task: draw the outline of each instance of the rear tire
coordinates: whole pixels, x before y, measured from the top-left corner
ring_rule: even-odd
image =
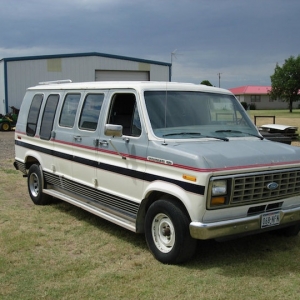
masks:
[[[51,203],[52,197],[48,195],[43,193],[43,189],[44,183],[43,175],[39,165],[35,164],[29,168],[28,175],[27,186],[28,184],[28,191],[31,198],[35,205],[46,205],[50,203]]]
[[[9,123],[7,122],[2,122],[4,123],[0,124],[0,129],[3,131],[10,131],[11,128]]]
[[[145,236],[149,249],[157,260],[163,263],[173,264],[185,262],[191,258],[195,253],[197,244],[197,240],[191,238],[189,230],[189,219],[187,216],[174,201],[166,200],[158,200],[150,206],[147,212],[145,220]]]

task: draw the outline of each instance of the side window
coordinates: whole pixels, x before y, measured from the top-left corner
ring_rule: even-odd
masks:
[[[59,121],[59,125],[64,127],[68,127],[72,128],[74,125],[77,110],[81,95],[82,94],[67,94],[65,98],[60,117]]]
[[[33,98],[29,111],[27,121],[26,132],[28,136],[34,136],[36,132],[37,124],[40,110],[43,99],[43,95],[41,94],[36,94]]]
[[[136,99],[134,94],[120,94],[114,94],[111,104],[110,113],[107,121],[109,124],[122,125],[123,129],[123,134],[130,136],[140,136],[141,132],[141,125],[136,103]]]
[[[79,123],[79,128],[83,130],[86,130],[95,131],[97,127],[100,112],[104,97],[104,94],[88,94],[85,99],[84,102],[81,113]]]
[[[59,99],[59,95],[49,95],[45,106],[41,124],[40,133],[40,138],[42,139],[49,140],[51,136],[51,132],[53,127],[53,123],[57,106]]]

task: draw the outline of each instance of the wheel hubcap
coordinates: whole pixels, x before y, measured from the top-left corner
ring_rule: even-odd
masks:
[[[161,252],[166,253],[170,252],[172,250],[175,243],[175,233],[174,226],[170,218],[166,215],[161,213],[161,214],[156,215],[152,223],[152,232],[153,240],[156,246]]]
[[[2,128],[3,128],[4,131],[7,131],[9,129],[9,125],[6,123],[4,123]]]
[[[36,174],[31,174],[29,181],[29,186],[31,194],[35,197],[37,197],[39,193],[39,183],[38,178]]]

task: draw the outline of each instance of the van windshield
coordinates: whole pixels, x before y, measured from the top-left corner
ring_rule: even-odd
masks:
[[[150,122],[154,133],[157,137],[175,139],[208,138],[214,138],[227,140],[231,137],[244,137],[255,136],[261,139],[256,128],[248,116],[247,113],[234,96],[230,95],[202,92],[180,91],[145,91],[144,96]]]

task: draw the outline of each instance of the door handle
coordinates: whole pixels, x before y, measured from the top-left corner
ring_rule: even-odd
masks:
[[[74,136],[74,140],[78,142],[81,142],[82,141],[82,137],[80,136]]]
[[[101,142],[100,140],[100,145],[103,146],[108,146],[108,141],[104,140],[102,140]]]

